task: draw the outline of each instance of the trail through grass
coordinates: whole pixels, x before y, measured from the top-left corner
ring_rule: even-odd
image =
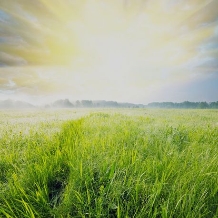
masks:
[[[60,132],[51,136],[45,133],[38,134],[35,132],[25,136],[17,136],[11,139],[1,137],[0,173],[0,217],[161,217],[165,218],[172,217],[218,217],[218,171],[218,127],[217,123],[218,117],[213,111],[202,114],[205,116],[199,116],[200,112],[194,111],[185,116],[175,112],[171,114],[165,113],[158,116],[144,114],[145,111],[137,116],[107,113],[93,113],[77,120],[64,122]]]

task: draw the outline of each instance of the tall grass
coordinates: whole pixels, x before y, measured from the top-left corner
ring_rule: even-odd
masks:
[[[72,121],[66,121],[59,133],[52,136],[42,132],[23,136],[17,135],[12,139],[5,135],[1,140],[1,150],[5,153],[0,155],[0,217],[161,217],[165,218],[172,217],[218,217],[218,155],[218,117],[216,111],[205,112],[193,111],[187,113],[183,111],[178,112],[172,111],[154,111],[149,115],[150,111],[142,110],[138,114],[136,109],[132,116],[110,113],[97,113]]]

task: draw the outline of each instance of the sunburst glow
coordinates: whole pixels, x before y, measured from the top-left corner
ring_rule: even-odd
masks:
[[[180,101],[187,100],[196,101],[201,100],[212,101],[217,100],[218,90],[218,15],[217,11],[218,1],[212,0],[95,0],[1,0],[0,5],[0,98],[20,98],[31,99],[35,101],[66,97],[73,99],[100,99],[146,103],[150,101]]]

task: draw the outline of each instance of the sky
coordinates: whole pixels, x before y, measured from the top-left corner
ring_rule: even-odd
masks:
[[[212,0],[0,0],[0,100],[8,99],[23,100],[38,104],[63,98],[68,98],[72,100],[112,100],[121,102],[146,103],[158,101],[171,101],[175,102],[190,101],[218,101],[218,0]]]

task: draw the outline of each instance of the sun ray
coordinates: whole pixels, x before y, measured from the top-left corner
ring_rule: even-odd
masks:
[[[201,79],[204,75],[218,72],[216,61],[218,57],[217,50],[218,25],[217,20],[218,16],[216,10],[218,3],[214,0],[162,0],[158,1],[150,0],[32,0],[1,0],[0,5],[0,62],[1,82],[0,88],[3,87],[2,83],[8,84],[5,68],[9,71],[13,71],[17,68],[19,72],[9,79],[16,84],[18,93],[29,89],[23,89],[30,81],[27,73],[22,76],[23,80],[27,79],[28,83],[17,78],[22,71],[27,72],[31,75],[39,75],[46,74],[54,78],[50,81],[44,77],[33,76],[36,80],[48,85],[51,95],[60,91],[67,94],[71,89],[73,93],[87,93],[87,98],[91,98],[90,90],[93,90],[94,96],[104,97],[103,93],[112,99],[116,97],[114,90],[121,92],[121,96],[133,89],[133,96],[141,95],[144,86],[144,90],[141,99],[146,99],[153,89],[161,90],[161,87],[169,86],[177,81],[184,84],[196,75]],[[43,85],[33,82],[33,87],[37,86],[46,92]]]

